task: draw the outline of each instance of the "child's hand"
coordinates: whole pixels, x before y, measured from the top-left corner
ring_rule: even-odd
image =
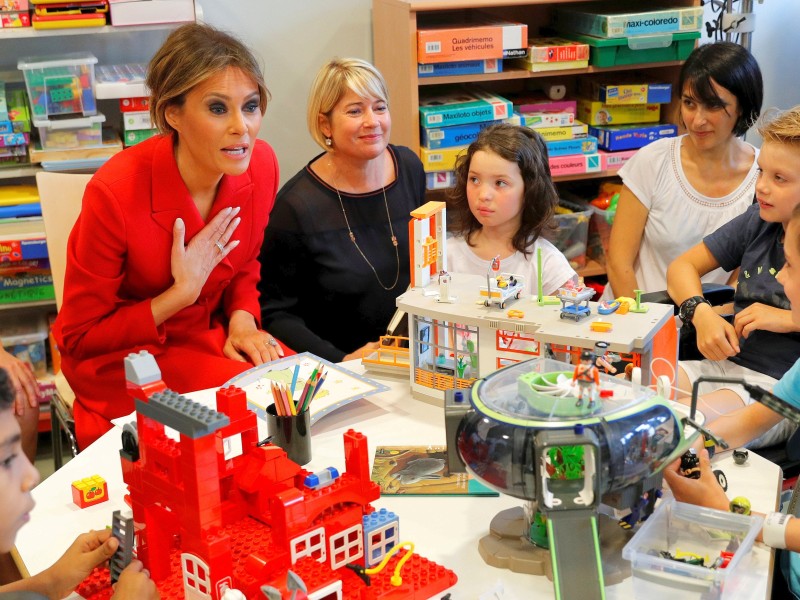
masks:
[[[725,511],[729,510],[729,501],[724,491],[713,474],[707,450],[703,449],[699,451],[700,479],[693,479],[685,476],[680,473],[681,458],[678,459],[666,467],[664,471],[664,477],[677,501],[713,508]]]
[[[138,560],[133,560],[121,573],[118,581],[114,587],[114,593],[111,600],[157,600],[161,597],[154,583],[150,578],[148,571],[144,568],[142,563]]]
[[[764,330],[779,333],[785,333],[797,331],[797,326],[792,322],[791,311],[758,303],[754,303],[735,315],[734,324],[737,335],[746,339],[754,330]]]
[[[53,598],[62,598],[70,594],[91,572],[94,568],[110,559],[119,545],[119,541],[111,535],[111,530],[92,531],[79,535],[57,562],[43,573],[47,578],[48,597]]]
[[[735,328],[706,304],[699,304],[691,324],[696,328],[697,349],[708,359],[717,361],[726,359],[739,353],[740,349],[738,336]]]

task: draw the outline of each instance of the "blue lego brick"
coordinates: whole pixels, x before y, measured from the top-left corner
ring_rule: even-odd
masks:
[[[333,483],[340,475],[337,469],[333,467],[327,467],[326,469],[307,475],[304,480],[304,487],[315,490],[323,488]]]
[[[213,409],[202,405],[171,390],[154,393],[147,402],[136,399],[136,410],[145,416],[153,419],[167,426],[192,439],[196,439],[210,434],[228,425],[230,421],[228,416]]]
[[[363,516],[362,520],[364,533],[365,545],[364,559],[367,568],[377,565],[384,558],[385,554],[399,542],[399,517],[394,513],[383,508],[370,514]],[[381,538],[385,542],[377,545],[372,542],[373,533],[382,532]]]
[[[125,377],[127,381],[133,384],[141,386],[161,380],[161,372],[155,359],[152,354],[145,350],[143,350],[138,353],[130,353],[124,360]]]

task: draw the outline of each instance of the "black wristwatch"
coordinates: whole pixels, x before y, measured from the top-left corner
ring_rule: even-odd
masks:
[[[692,322],[696,308],[700,303],[710,304],[710,302],[702,296],[693,296],[681,303],[679,310],[679,316],[684,324],[688,324]]]

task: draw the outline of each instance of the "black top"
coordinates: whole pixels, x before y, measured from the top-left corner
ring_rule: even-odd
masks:
[[[345,355],[384,334],[396,307],[396,298],[407,289],[410,281],[408,227],[410,212],[425,202],[425,175],[418,156],[405,147],[388,145],[395,165],[396,180],[384,189],[394,232],[398,241],[399,275],[396,286],[388,291],[382,288],[375,274],[351,241],[336,191],[320,179],[309,167],[317,157],[283,186],[279,192],[266,231],[261,253],[261,302],[263,327],[297,352],[307,351],[333,362],[340,362]],[[392,243],[382,188],[366,194],[341,193],[342,202],[358,245],[374,268],[384,286],[390,287],[395,279],[397,261]]]

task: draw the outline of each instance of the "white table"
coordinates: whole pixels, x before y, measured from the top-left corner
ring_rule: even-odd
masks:
[[[413,541],[421,554],[454,570],[459,578],[452,598],[477,598],[493,589],[504,591],[486,597],[518,600],[534,597],[553,597],[552,583],[544,577],[519,574],[487,566],[478,554],[477,542],[488,530],[490,519],[501,510],[521,505],[521,501],[508,497],[384,497],[375,503],[378,508],[385,507],[399,515],[402,539]],[[123,496],[127,492],[122,480],[118,451],[120,447],[120,428],[108,433],[39,485],[33,492],[37,505],[17,539],[18,553],[29,573],[38,573],[56,560],[78,533],[92,528],[98,529],[110,524],[112,510],[124,507]],[[343,433],[352,428],[365,434],[372,449],[378,445],[443,445],[445,441],[442,409],[410,398],[408,380],[367,374],[390,386],[390,391],[356,401],[321,419],[312,428],[312,461],[306,468],[312,471],[331,466],[344,469]],[[780,468],[751,452],[746,465],[735,465],[729,455],[715,459],[715,465],[724,470],[729,482],[729,496],[743,495],[749,497],[754,510],[765,512],[776,510],[782,477]],[[769,597],[771,588],[772,552],[765,546],[757,543],[745,593],[742,598],[762,600]],[[108,481],[109,502],[80,510],[71,501],[70,482],[98,473]],[[628,600],[633,597],[631,579],[627,578],[621,583],[607,588],[607,599]],[[215,394],[209,390],[189,395],[199,401],[212,402]],[[362,373],[361,364],[353,362],[343,365],[348,369]]]

